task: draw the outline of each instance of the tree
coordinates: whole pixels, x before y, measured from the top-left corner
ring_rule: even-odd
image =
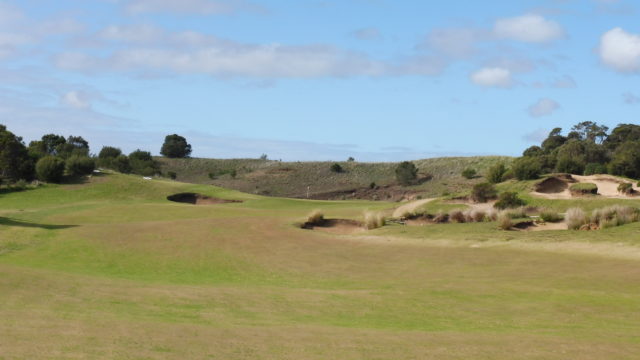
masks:
[[[544,152],[548,153],[559,147],[564,144],[567,140],[567,138],[561,135],[562,128],[554,128],[549,134],[547,138],[542,142],[541,146]]]
[[[620,175],[632,178],[640,178],[640,141],[627,141],[618,147],[609,166],[609,172],[614,175]]]
[[[523,156],[528,157],[535,157],[542,156],[544,153],[541,147],[539,146],[532,146],[528,148],[523,152]]]
[[[604,142],[604,145],[610,150],[614,150],[623,143],[630,141],[635,141],[640,139],[640,125],[630,124],[620,124],[612,130],[611,134],[608,137]]]
[[[69,136],[64,143],[58,145],[55,149],[55,154],[65,159],[66,159],[72,156],[89,156],[89,146],[88,142],[79,136]]]
[[[505,165],[503,164],[505,163],[499,163],[489,168],[486,177],[489,182],[494,184],[502,182],[504,174],[505,174],[507,170]]]
[[[598,125],[597,123],[589,121],[585,121],[578,124],[572,127],[572,134],[581,140],[587,140],[596,143],[601,143],[606,140],[609,127],[602,125]]]
[[[61,158],[49,155],[42,158],[37,162],[36,167],[36,172],[39,179],[43,181],[55,183],[59,183],[62,179],[64,174],[65,168],[65,162]]]
[[[112,164],[112,169],[124,174],[126,174],[131,173],[132,169],[130,164],[129,159],[126,155],[121,155],[113,159]]]
[[[398,183],[404,186],[407,186],[413,184],[417,178],[418,170],[414,163],[407,161],[403,161],[405,162],[400,163],[396,169],[395,172]]]
[[[184,158],[189,157],[192,151],[191,145],[187,143],[185,138],[176,134],[171,135],[166,135],[165,140],[160,152],[164,156],[170,158]]]
[[[121,149],[114,147],[108,146],[104,146],[101,150],[98,156],[99,159],[107,159],[116,158],[122,154],[122,153]]]
[[[22,140],[22,138],[15,135],[7,130],[6,126],[0,124],[0,180],[6,179],[11,182],[22,180],[31,180],[34,176],[34,163],[29,155],[29,153]]]

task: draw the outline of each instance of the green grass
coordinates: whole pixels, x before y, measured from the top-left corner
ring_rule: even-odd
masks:
[[[586,193],[596,193],[598,189],[597,185],[592,183],[578,183],[570,185],[570,189],[572,191]]]
[[[298,229],[295,225],[317,208],[329,218],[361,219],[365,210],[378,211],[395,207],[393,203],[358,201],[324,202],[254,196],[213,186],[144,179],[108,173],[81,185],[48,185],[22,192],[2,193],[0,202],[0,358],[291,359],[531,359],[632,359],[640,350],[638,314],[640,307],[640,269],[637,258],[617,255],[616,249],[640,248],[640,223],[592,232],[522,232],[497,230],[495,223],[453,224],[418,227],[392,225],[351,236]],[[196,206],[168,202],[166,196],[180,192],[196,192],[219,198],[243,200],[243,203]],[[599,202],[580,199],[550,203],[552,208]],[[461,206],[438,201],[425,205],[431,211]],[[520,187],[524,184],[507,183],[503,187]],[[572,251],[592,247],[598,251]]]

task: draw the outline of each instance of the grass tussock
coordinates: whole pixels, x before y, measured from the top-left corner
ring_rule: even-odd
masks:
[[[588,218],[585,212],[580,208],[571,208],[566,211],[565,217],[565,221],[569,229],[573,230],[577,230],[588,223]]]
[[[638,209],[633,207],[617,205],[613,205],[605,208],[597,209],[593,211],[590,219],[591,223],[597,224],[601,228],[605,228],[619,226],[639,221],[640,219],[640,213]]]
[[[540,212],[540,219],[545,222],[555,223],[564,220],[564,216],[557,212],[549,209],[545,209]]]
[[[510,230],[513,226],[512,218],[508,211],[502,211],[497,215],[498,228],[502,230]]]
[[[369,230],[380,228],[386,225],[386,219],[384,215],[382,213],[378,212],[366,212],[364,215],[364,223],[365,227]]]
[[[319,210],[314,210],[308,215],[307,219],[307,223],[312,224],[319,224],[323,222],[324,220],[324,214]]]

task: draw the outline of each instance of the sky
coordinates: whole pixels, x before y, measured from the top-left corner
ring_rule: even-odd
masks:
[[[618,0],[451,0],[447,1],[381,0],[0,0],[0,122],[28,142],[48,133],[83,136],[96,154],[104,145],[117,146],[128,152],[139,148],[157,155],[166,134],[183,134],[193,146],[193,157],[256,158],[262,155],[287,161],[324,160],[394,161],[444,156],[494,155],[518,155],[528,146],[539,143],[555,126],[567,130],[578,122],[593,121],[613,127],[621,123],[637,123],[640,106],[640,3]]]

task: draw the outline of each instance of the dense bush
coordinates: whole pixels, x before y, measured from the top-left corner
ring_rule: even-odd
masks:
[[[36,165],[36,172],[38,179],[46,182],[59,183],[63,179],[65,168],[65,162],[60,158],[53,156],[45,156],[38,161]]]
[[[126,174],[130,173],[132,170],[129,160],[129,158],[125,155],[121,155],[112,160],[112,165],[110,168],[121,173]]]
[[[585,166],[584,175],[607,174],[607,169],[605,165],[604,164],[596,163],[590,163]]]
[[[79,156],[75,155],[70,157],[66,161],[66,170],[69,175],[74,177],[77,176],[82,176],[91,174],[95,169],[95,160],[92,158],[84,156]]]
[[[489,183],[496,184],[502,182],[504,174],[507,172],[506,166],[502,163],[498,163],[490,168],[489,169],[486,175],[486,178]]]
[[[173,171],[169,171],[167,174],[170,179],[175,180],[177,179],[177,173]]]
[[[464,178],[469,179],[473,179],[477,174],[476,170],[472,168],[467,168],[463,170],[461,174]]]
[[[12,183],[21,179],[30,180],[34,178],[34,163],[28,151],[21,138],[8,131],[5,126],[0,125],[0,181],[7,180]]]
[[[331,165],[330,170],[335,173],[339,173],[343,172],[343,169],[341,165],[337,163],[335,163]]]
[[[414,163],[406,161],[400,163],[396,169],[395,172],[398,183],[404,186],[406,186],[414,184],[417,178],[418,170]]]
[[[515,177],[519,180],[531,180],[536,179],[540,176],[541,170],[541,166],[540,162],[537,158],[529,157],[523,157],[515,160],[512,166],[512,170]]]
[[[159,166],[153,159],[150,152],[139,150],[137,150],[129,154],[129,161],[131,172],[137,174],[145,176],[151,176],[155,175],[159,173]]]
[[[495,186],[489,183],[480,183],[482,184],[477,184],[473,187],[471,195],[471,199],[476,202],[483,203],[489,200],[496,198],[497,194],[497,190],[496,190]]]
[[[520,207],[526,205],[525,201],[519,198],[516,192],[504,192],[500,194],[497,202],[494,205],[495,208],[504,210],[504,209]]]

